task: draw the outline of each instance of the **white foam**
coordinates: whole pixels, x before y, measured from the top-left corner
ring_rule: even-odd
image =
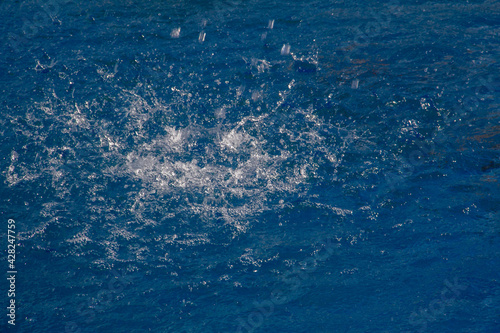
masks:
[[[166,87],[168,100],[163,100],[147,85],[141,84],[114,97],[122,107],[115,110],[116,116],[113,121],[94,116],[100,104],[94,101],[82,104],[66,102],[49,92],[46,102],[36,104],[26,115],[30,126],[37,126],[37,133],[18,125],[24,135],[39,142],[36,161],[29,163],[23,160],[24,152],[18,150],[11,152],[9,169],[4,170],[9,186],[46,179],[46,185],[54,190],[55,195],[42,209],[41,223],[32,225],[21,235],[23,239],[41,236],[48,225],[65,222],[74,227],[66,242],[74,246],[97,244],[106,250],[107,259],[124,261],[145,258],[147,251],[140,246],[131,258],[121,255],[123,240],[135,240],[139,243],[148,243],[152,254],[166,245],[197,246],[213,242],[220,230],[231,230],[232,238],[251,229],[263,212],[288,207],[287,199],[301,193],[311,177],[317,177],[320,165],[328,164],[335,169],[342,163],[343,154],[356,137],[355,133],[331,124],[320,117],[313,108],[280,110],[295,88],[297,82],[290,80],[278,94],[268,95],[269,90],[265,84],[258,87],[233,86],[227,96],[220,97],[220,102],[200,100],[199,94],[187,84]],[[193,120],[196,114],[192,109],[201,102],[207,102],[208,114],[215,115],[213,123],[200,125]],[[258,75],[266,72],[270,65],[265,59],[253,59],[248,63]],[[324,205],[320,207],[340,216],[347,216],[353,212],[339,207]],[[246,101],[261,103],[253,112],[241,111],[241,104]],[[74,205],[81,207],[82,217],[73,216],[66,210]],[[59,130],[53,144],[47,145],[43,141],[54,136],[53,127]],[[78,225],[83,217],[90,222],[90,229]],[[109,190],[114,182],[127,184],[122,188]],[[150,229],[167,231],[151,235],[143,230]],[[51,128],[44,128],[40,123],[51,123]],[[91,161],[81,156],[92,156]]]

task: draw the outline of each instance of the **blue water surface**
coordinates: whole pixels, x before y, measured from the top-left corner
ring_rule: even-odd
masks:
[[[16,220],[16,326],[10,325],[3,310],[1,332],[280,332],[295,333],[318,332],[500,332],[500,172],[499,50],[500,4],[493,0],[447,1],[308,0],[295,2],[278,0],[144,1],[4,0],[0,6],[0,81],[1,97],[0,138],[2,265],[7,273],[7,220]],[[4,310],[9,304],[7,279],[0,284]]]

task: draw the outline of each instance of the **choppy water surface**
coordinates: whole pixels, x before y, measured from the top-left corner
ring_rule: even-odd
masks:
[[[307,1],[303,2],[221,1],[79,2],[56,0],[45,2],[4,2],[2,6],[1,82],[2,220],[15,219],[18,233],[17,332],[499,332],[499,260],[499,139],[498,68],[500,8],[497,1],[421,1],[391,2]]]

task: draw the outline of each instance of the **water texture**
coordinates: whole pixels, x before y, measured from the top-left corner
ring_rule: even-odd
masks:
[[[500,185],[499,56],[500,8],[498,1],[339,1],[315,0],[294,2],[249,0],[179,1],[140,1],[6,0],[0,4],[0,84],[1,94],[0,141],[2,264],[7,272],[7,220],[15,219],[17,235],[16,326],[9,325],[3,313],[1,332],[418,332],[500,332]],[[5,295],[9,282],[4,278],[0,287]]]

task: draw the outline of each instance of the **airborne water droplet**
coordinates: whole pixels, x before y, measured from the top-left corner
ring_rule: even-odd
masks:
[[[174,28],[171,32],[170,36],[173,38],[178,38],[180,37],[180,33],[181,29],[179,26],[178,28]]]
[[[288,44],[284,44],[281,50],[281,55],[289,55],[290,53],[290,45]]]
[[[200,31],[199,38],[200,39],[198,39],[200,43],[204,42],[206,34],[203,30],[201,33]]]

